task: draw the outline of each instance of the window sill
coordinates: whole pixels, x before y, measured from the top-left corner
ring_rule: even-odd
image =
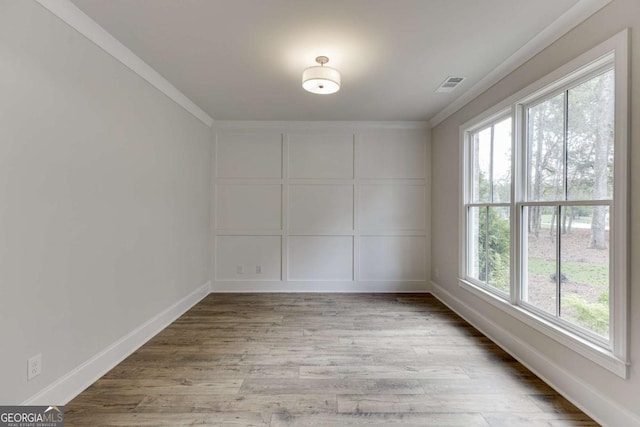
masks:
[[[466,280],[459,278],[459,285],[479,298],[513,317],[528,326],[534,329],[577,353],[582,356],[624,379],[628,378],[628,369],[629,363],[613,354],[611,350],[601,347],[532,313],[512,304],[496,295]]]

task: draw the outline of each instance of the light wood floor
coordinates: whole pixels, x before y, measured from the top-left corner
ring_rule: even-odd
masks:
[[[141,426],[215,425],[280,426],[410,425],[419,426],[593,426],[597,424],[478,332],[429,295],[385,294],[212,294],[142,347],[65,407],[66,426],[130,425]]]

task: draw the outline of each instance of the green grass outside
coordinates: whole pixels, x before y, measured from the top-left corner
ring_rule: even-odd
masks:
[[[548,230],[550,226],[551,222],[552,216],[551,214],[542,214],[541,217],[541,228],[544,229]],[[577,217],[573,219],[573,224],[581,224],[590,225],[591,223],[591,218],[587,217]]]
[[[579,283],[607,287],[609,286],[609,264],[572,262],[562,262],[562,273],[566,275],[569,281]],[[549,261],[536,258],[529,258],[528,263],[529,274],[544,276],[548,277],[555,273],[555,261]]]

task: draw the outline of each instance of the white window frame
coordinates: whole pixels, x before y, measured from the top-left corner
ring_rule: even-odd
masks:
[[[531,327],[623,378],[628,378],[629,357],[628,350],[628,315],[629,193],[629,68],[628,49],[629,31],[626,29],[513,95],[487,111],[460,126],[461,160],[461,198],[459,220],[460,233],[459,280],[460,286]],[[602,70],[608,63],[614,66],[615,89],[614,142],[614,191],[610,214],[611,219],[610,274],[610,331],[609,340],[603,339],[578,327],[573,327],[565,321],[557,321],[520,300],[522,255],[519,250],[522,246],[523,232],[519,223],[522,206],[531,203],[526,201],[526,181],[522,172],[526,170],[526,150],[524,138],[526,122],[524,115],[526,106],[563,89]],[[511,287],[508,295],[468,279],[467,241],[468,231],[467,207],[470,203],[470,135],[508,115],[512,116],[512,160],[511,223]],[[545,204],[556,205],[558,201],[551,201]]]
[[[511,181],[511,187],[510,202],[506,203],[502,202],[474,202],[472,199],[473,178],[470,173],[473,147],[472,140],[474,134],[509,118],[512,120],[512,142],[511,146],[512,158],[514,157],[513,130],[514,119],[511,110],[503,110],[484,119],[464,131],[464,137],[466,141],[464,145],[464,154],[465,162],[463,182],[463,203],[465,227],[465,231],[464,235],[469,236],[469,229],[470,219],[467,215],[469,208],[474,207],[482,208],[489,207],[506,207],[510,209],[510,256],[513,252],[513,231],[514,233],[513,224],[514,219],[513,210],[513,175]],[[508,300],[510,295],[488,284],[483,283],[470,277],[466,273],[470,267],[470,261],[467,255],[471,252],[466,245],[463,256],[464,268],[463,268],[465,280],[480,288],[492,293],[497,297]],[[513,282],[513,268],[510,268],[510,277]],[[465,245],[468,243],[468,238],[464,238]],[[513,265],[513,258],[511,258],[511,265]],[[513,159],[511,170],[513,170]],[[494,182],[490,182],[491,187]]]

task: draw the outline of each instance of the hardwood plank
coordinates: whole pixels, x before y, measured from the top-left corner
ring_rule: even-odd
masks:
[[[240,355],[241,360],[237,363],[242,364],[254,365],[266,359],[271,363],[281,365],[310,366],[342,365],[369,364],[419,363],[423,360],[417,355],[405,352],[382,352],[378,354],[372,351],[360,353],[350,353],[348,348],[343,348],[341,352],[334,348],[333,351],[321,351],[305,354],[267,354],[257,355],[253,354]]]
[[[301,366],[299,370],[299,377],[305,379],[416,379],[422,379],[435,378],[446,379],[469,378],[462,367],[456,366],[443,365],[439,366],[419,366],[415,365],[411,366],[404,365],[400,366],[396,365],[344,365],[340,366]]]
[[[304,336],[319,337],[333,337],[344,338],[355,337],[359,338],[380,337],[390,338],[401,337],[412,337],[449,336],[481,336],[480,332],[473,328],[469,327],[443,327],[439,324],[437,328],[431,325],[427,328],[408,328],[404,329],[392,328],[366,329],[329,328],[315,329],[308,328],[303,330]]]
[[[121,363],[127,364],[149,366],[174,366],[178,364],[182,365],[197,366],[201,366],[206,367],[215,364],[228,365],[242,362],[243,354],[200,354],[196,353],[188,354],[172,354],[171,352],[161,353],[152,353],[137,351]]]
[[[553,413],[572,414],[580,414],[582,411],[565,398],[557,393],[550,393],[548,394],[535,394],[529,396],[539,408],[540,407],[545,412]]]
[[[117,366],[102,378],[119,379],[125,377],[129,379],[162,378],[169,378],[178,379],[182,378],[194,381],[201,380],[206,380],[210,381],[221,379],[268,378],[299,378],[299,368],[295,366],[267,365],[216,365],[204,367],[190,366],[185,366],[181,364],[173,364],[162,366],[152,367],[129,364]]]
[[[483,415],[491,427],[597,427],[601,426],[583,413],[558,414],[546,413],[485,413]]]
[[[304,332],[302,328],[267,325],[262,327],[251,326],[247,327],[241,323],[223,328],[214,323],[207,328],[197,328],[189,326],[181,327],[169,327],[148,342],[151,344],[169,344],[173,345],[181,343],[190,344],[194,344],[203,343],[208,341],[217,342],[222,339],[226,338],[247,339],[254,339],[257,337],[290,339],[303,336]]]
[[[322,393],[349,394],[355,393],[376,394],[414,394],[425,393],[417,380],[406,380],[396,379],[390,380],[384,379],[380,380],[360,379],[302,379],[296,380],[286,379],[277,381],[273,381],[261,379],[248,379],[244,381],[240,390],[240,394],[314,394]]]
[[[461,395],[503,392],[511,393],[530,394],[534,393],[541,394],[549,393],[556,394],[553,390],[541,380],[536,377],[526,378],[484,378],[454,379],[447,380],[435,379],[429,379],[419,380],[426,394],[439,393],[444,394]]]
[[[94,388],[90,387],[78,396],[70,403],[66,405],[64,410],[65,418],[75,418],[77,414],[91,414],[100,412],[115,413],[127,413],[132,412],[144,401],[147,396],[143,394],[119,394],[118,392],[111,394],[94,392]]]
[[[224,379],[210,380],[202,379],[192,380],[185,378],[144,378],[140,379],[132,378],[115,379],[109,378],[103,378],[93,386],[93,391],[99,393],[118,393],[123,395],[132,394],[140,394],[141,390],[146,394],[237,394],[241,387],[243,379]]]
[[[319,346],[331,346],[336,344],[297,345],[293,344],[279,343],[278,344],[261,342],[248,342],[244,343],[223,343],[208,345],[179,345],[181,346],[154,345],[144,346],[138,350],[140,354],[148,354],[169,355],[173,356],[197,354],[205,355],[244,354],[274,354],[311,353],[317,350]]]
[[[128,414],[114,413],[102,413],[99,418],[89,415],[82,415],[75,417],[65,417],[65,427],[77,426],[81,427],[94,426],[112,426],[116,427],[127,426],[143,426],[156,427],[165,426],[169,427],[201,425],[212,426],[229,426],[260,427],[269,426],[270,422],[271,414],[263,414],[248,412],[221,412],[208,414],[198,413],[175,413],[171,414],[157,413],[132,413]]]
[[[193,413],[250,411],[264,413],[278,413],[282,412],[295,413],[337,413],[337,403],[335,394],[320,395],[316,394],[310,395],[243,395],[229,396],[225,395],[205,396],[181,395],[160,395],[148,396],[135,408],[135,412],[166,412]]]
[[[273,414],[271,427],[292,427],[296,426],[305,427],[311,426],[318,427],[354,426],[371,425],[385,426],[392,425],[401,425],[407,427],[427,427],[431,426],[446,427],[490,427],[485,419],[479,414],[398,414],[372,414],[360,413],[358,414],[337,414],[328,416],[320,415]]]
[[[434,393],[433,394],[411,395],[339,395],[337,399],[338,403],[338,412],[343,413],[465,413],[498,412],[529,412],[540,413],[539,409],[526,395],[512,394],[477,394],[453,395]]]
[[[398,345],[399,346],[428,348],[434,345],[443,346],[449,346],[453,347],[468,346],[472,347],[486,345],[493,345],[488,338],[475,336],[464,336],[446,335],[442,336],[434,335],[428,335],[420,337],[382,337],[352,338],[339,338],[339,342],[342,344],[357,345],[365,347],[388,346]]]

